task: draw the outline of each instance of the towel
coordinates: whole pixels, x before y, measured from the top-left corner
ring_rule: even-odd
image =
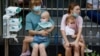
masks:
[[[39,24],[38,22],[39,26],[41,26],[43,28],[49,28],[53,25],[52,24],[51,22],[40,22]]]
[[[17,7],[9,6],[11,7],[6,8],[5,11],[6,9],[6,14],[13,16],[16,14],[19,14],[17,13],[21,12],[21,8]]]
[[[40,31],[41,30],[45,30],[52,27],[53,26],[51,22],[39,22],[38,25],[35,30]]]
[[[9,23],[11,25],[17,25],[21,24],[22,20],[22,17],[18,18],[10,18]]]
[[[13,32],[18,32],[22,27],[22,25],[18,25],[16,26],[10,26],[9,30]]]

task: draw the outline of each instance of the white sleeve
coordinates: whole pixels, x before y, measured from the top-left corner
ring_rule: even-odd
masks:
[[[91,0],[87,0],[87,3],[92,4],[93,4],[93,1]]]

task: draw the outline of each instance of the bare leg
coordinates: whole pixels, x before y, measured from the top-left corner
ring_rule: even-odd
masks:
[[[74,56],[79,56],[79,45],[77,44],[78,45],[74,45]]]
[[[39,45],[38,44],[34,44],[32,52],[32,55],[30,56],[38,56]]]
[[[71,47],[67,47],[64,45],[63,45],[65,49],[65,56],[72,56],[71,50],[72,48]]]
[[[33,37],[29,36],[26,36],[24,40],[23,41],[22,53],[27,52],[25,51],[29,50],[29,43],[33,41]]]
[[[84,56],[84,51],[85,47],[84,43],[80,42],[79,41],[79,45],[81,48],[81,56]]]
[[[80,48],[81,46],[81,56],[84,56],[84,51],[86,47],[85,45],[85,41],[84,40],[82,35],[79,43]]]
[[[47,56],[47,54],[45,48],[46,48],[44,44],[40,44],[39,46],[40,56]]]

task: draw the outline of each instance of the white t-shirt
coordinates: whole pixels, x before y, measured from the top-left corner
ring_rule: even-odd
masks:
[[[65,29],[66,35],[74,35],[75,34],[75,30],[71,28],[68,26],[66,26]]]
[[[100,9],[100,0],[87,0],[87,4],[88,3],[93,5],[93,9],[98,9],[98,6]]]

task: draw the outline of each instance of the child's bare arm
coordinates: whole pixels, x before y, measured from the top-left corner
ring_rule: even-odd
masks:
[[[48,33],[52,32],[52,31],[54,28],[54,26],[53,26],[45,31],[49,32]]]

